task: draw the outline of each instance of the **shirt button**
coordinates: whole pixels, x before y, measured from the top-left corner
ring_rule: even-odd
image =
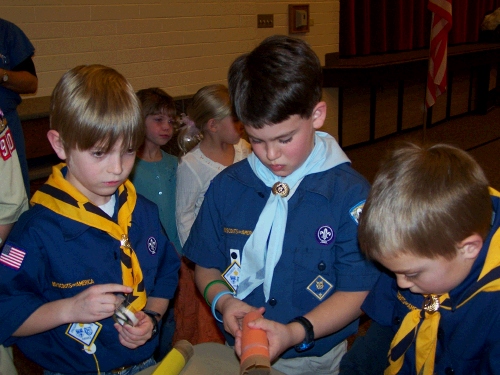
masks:
[[[326,265],[322,260],[318,265],[319,272],[320,271],[324,271],[326,269]]]
[[[448,368],[445,368],[445,374],[448,375],[453,375],[454,373],[454,369],[450,367],[446,367]]]
[[[277,304],[277,300],[275,298],[271,298],[269,301],[269,305],[271,306],[275,306]]]
[[[162,195],[162,192],[161,191],[157,194]]]
[[[393,324],[395,325],[399,325],[401,323],[401,319],[398,317],[394,317],[393,320]]]

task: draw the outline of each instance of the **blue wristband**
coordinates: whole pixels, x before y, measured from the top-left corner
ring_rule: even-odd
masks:
[[[232,291],[226,290],[224,291],[222,291],[217,294],[212,301],[211,306],[212,315],[213,315],[216,320],[222,323],[223,323],[223,320],[218,318],[216,314],[216,309],[215,309],[217,301],[223,296],[229,294],[233,295],[234,297],[234,293]]]

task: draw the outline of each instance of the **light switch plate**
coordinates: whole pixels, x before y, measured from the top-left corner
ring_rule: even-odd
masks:
[[[304,33],[309,32],[310,20],[309,8],[309,4],[289,4],[289,33],[291,34],[300,33]]]
[[[273,28],[274,26],[274,18],[273,14],[258,14],[257,17],[257,28]]]

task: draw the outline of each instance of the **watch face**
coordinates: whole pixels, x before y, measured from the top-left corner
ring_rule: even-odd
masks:
[[[9,78],[7,74],[8,73],[4,73],[3,77],[2,78],[3,82],[4,82],[8,81],[8,77]]]

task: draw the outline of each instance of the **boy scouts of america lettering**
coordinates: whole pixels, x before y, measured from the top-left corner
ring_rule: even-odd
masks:
[[[245,230],[233,228],[230,228],[224,227],[223,232],[229,234],[240,234],[248,236],[249,236],[254,232],[251,230]]]
[[[52,282],[52,286],[56,288],[67,289],[73,288],[75,287],[79,287],[91,285],[95,283],[93,279],[85,279],[87,280],[83,280],[72,283],[60,283],[53,281]]]

